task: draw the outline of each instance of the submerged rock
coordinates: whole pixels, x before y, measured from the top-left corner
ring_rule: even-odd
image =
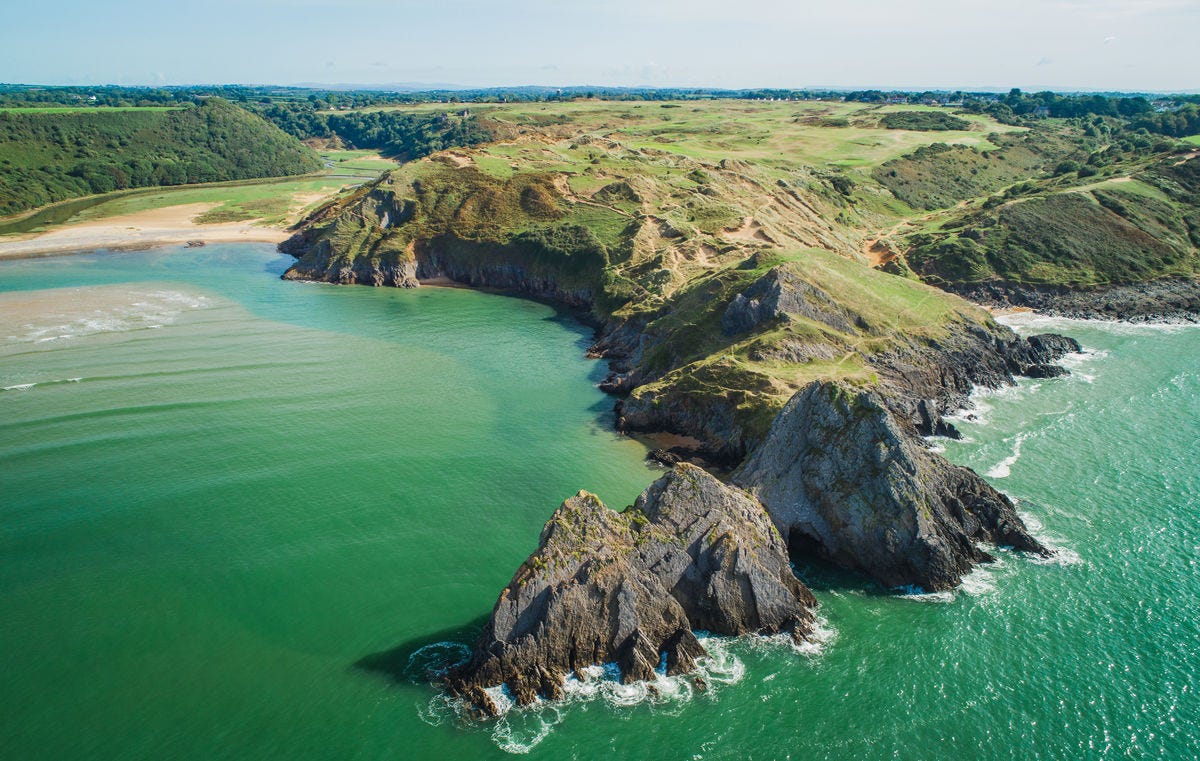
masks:
[[[668,675],[689,672],[706,652],[692,631],[699,629],[730,635],[790,632],[799,639],[812,632],[814,597],[792,572],[784,543],[760,503],[741,490],[726,485],[699,468],[682,462],[648,488],[633,506],[620,513],[610,510],[595,496],[584,491],[565,501],[545,525],[537,549],[522,565],[499,598],[470,661],[447,678],[447,689],[484,713],[495,714],[496,707],[483,689],[505,683],[520,706],[538,697],[559,698],[566,675],[589,666],[616,662],[624,682],[651,679],[664,657]]]
[[[889,587],[915,585],[931,591],[952,588],[977,564],[993,558],[975,544],[981,540],[1043,555],[1049,552],[1027,532],[1010,501],[971,470],[953,464],[924,448],[915,434],[899,424],[877,393],[833,382],[816,382],[796,393],[779,414],[765,439],[734,476],[735,482],[761,499],[776,526],[796,551],[814,554],[843,567],[861,570]]]

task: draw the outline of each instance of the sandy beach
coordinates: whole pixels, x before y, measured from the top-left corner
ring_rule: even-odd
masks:
[[[61,226],[44,233],[0,237],[0,259],[24,258],[100,249],[140,249],[162,245],[182,244],[191,241],[202,241],[206,243],[231,242],[263,242],[276,243],[286,239],[290,234],[284,229],[260,225],[252,221],[212,224],[197,224],[192,220],[220,204],[198,203],[153,209],[132,214]]]

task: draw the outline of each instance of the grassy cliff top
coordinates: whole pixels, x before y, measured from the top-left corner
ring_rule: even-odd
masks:
[[[739,428],[759,437],[773,413],[799,388],[818,378],[874,384],[873,356],[939,340],[961,324],[994,330],[989,316],[961,299],[916,281],[873,270],[867,246],[875,229],[915,212],[871,179],[870,170],[914,147],[932,144],[934,132],[890,129],[880,123],[889,110],[853,104],[737,103],[576,103],[543,107],[529,104],[473,109],[474,118],[487,119],[496,141],[447,151],[402,166],[317,212],[303,231],[298,271],[305,276],[378,283],[371,273],[393,273],[429,260],[464,274],[474,283],[511,282],[516,271],[529,291],[569,293],[607,324],[632,324],[646,339],[634,360],[641,383],[634,395],[686,395],[698,404],[725,405]],[[956,135],[967,144],[986,144],[998,125],[971,116],[970,129]],[[796,160],[791,145],[828,159],[818,165]]]
[[[408,163],[316,213],[298,237],[296,275],[348,282],[415,284],[419,266],[457,273],[457,277],[587,304],[602,323],[629,326],[640,336],[631,352],[626,413],[638,426],[704,430],[711,440],[759,441],[775,413],[796,390],[817,379],[880,384],[880,368],[936,362],[946,348],[1002,335],[988,313],[925,283],[1004,278],[1086,284],[1194,273],[1198,160],[1168,143],[1060,121],[1025,130],[1007,127],[977,115],[848,103],[723,101],[662,103],[580,101],[569,103],[472,106],[457,115],[484,124],[494,140]],[[411,108],[435,114],[440,104]]]

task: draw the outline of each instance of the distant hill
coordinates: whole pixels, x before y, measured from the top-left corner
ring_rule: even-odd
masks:
[[[317,171],[322,165],[313,151],[263,119],[217,97],[195,105],[156,109],[0,109],[0,215],[9,215],[64,199],[128,188],[174,185],[302,174]]]

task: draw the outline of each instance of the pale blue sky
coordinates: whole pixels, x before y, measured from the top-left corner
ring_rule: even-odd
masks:
[[[56,84],[325,83],[448,83],[468,86],[557,85],[589,84],[625,86],[967,88],[1200,90],[1200,0],[796,0],[542,0],[411,2],[404,0],[220,0],[168,3],[145,0],[56,0],[52,4],[6,0],[0,27],[0,81]]]

